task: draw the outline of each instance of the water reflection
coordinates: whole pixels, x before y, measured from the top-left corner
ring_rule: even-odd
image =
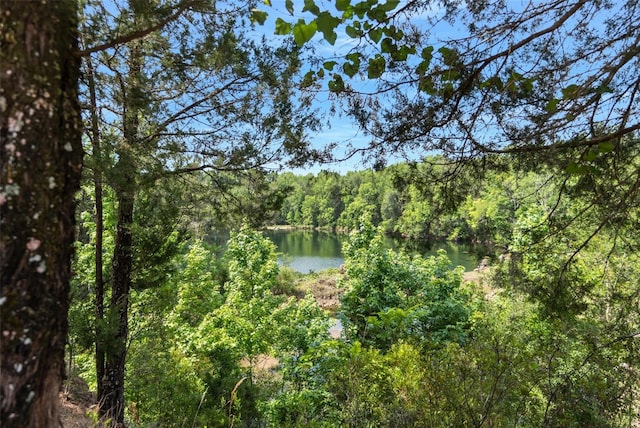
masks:
[[[341,250],[343,242],[349,237],[344,234],[338,234],[330,232],[309,230],[267,230],[263,234],[273,241],[279,252],[284,255],[281,259],[281,263],[289,266],[296,271],[304,273],[339,267],[344,261]],[[384,241],[389,248],[396,249],[403,248],[407,251],[421,254],[425,256],[435,255],[439,249],[445,249],[454,266],[462,265],[467,270],[472,270],[477,266],[479,258],[474,251],[473,247],[466,245],[447,242],[425,243],[407,243],[407,241],[397,241],[387,237]]]

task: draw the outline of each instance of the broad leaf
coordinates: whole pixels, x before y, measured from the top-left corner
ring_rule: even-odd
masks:
[[[378,6],[380,9],[385,11],[386,12],[392,11],[393,10],[397,7],[400,2],[399,0],[388,0],[387,2],[383,4]]]
[[[286,35],[291,33],[292,28],[290,23],[285,21],[281,18],[277,18],[276,20],[275,27],[275,34],[278,35]]]
[[[555,99],[551,99],[547,104],[545,107],[546,111],[550,113],[554,113],[557,111],[557,107],[560,101],[561,100]]]
[[[369,31],[369,36],[372,41],[376,43],[378,43],[380,40],[382,36],[383,32],[381,28],[376,28]]]
[[[333,74],[333,80],[329,81],[328,85],[331,92],[340,92],[344,91],[345,85],[344,87],[344,82],[341,76],[337,74]]]
[[[268,15],[267,12],[261,11],[257,9],[252,9],[251,12],[251,17],[250,15],[251,22],[256,22],[262,25],[264,24],[266,20]]]
[[[293,27],[292,31],[294,38],[295,43],[299,46],[303,45],[311,39],[315,34],[317,30],[317,25],[315,21],[311,21],[308,25],[304,20],[300,19]]]
[[[598,149],[600,153],[608,153],[614,150],[615,146],[616,145],[612,142],[603,142],[598,144]]]
[[[336,61],[327,61],[323,63],[323,68],[329,71],[332,71],[334,67],[337,63]]]
[[[337,36],[335,29],[341,20],[333,16],[329,13],[325,11],[319,14],[316,20],[317,24],[318,31],[322,32],[325,39],[332,45],[336,42]]]
[[[339,11],[345,11],[349,9],[350,7],[350,0],[336,0],[335,4],[335,8]]]
[[[303,12],[308,11],[317,16],[320,14],[320,11],[314,0],[304,0],[304,6],[302,10]]]
[[[384,72],[386,68],[386,63],[385,58],[378,54],[375,58],[370,58],[368,62],[367,74],[369,79],[374,79],[380,77]]]

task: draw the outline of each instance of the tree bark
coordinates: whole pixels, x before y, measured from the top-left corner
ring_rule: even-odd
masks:
[[[0,312],[1,319],[0,386],[1,415],[0,427],[43,427],[58,426],[58,397],[64,374],[64,352],[68,323],[70,265],[75,235],[75,193],[79,189],[82,160],[80,108],[78,101],[79,60],[77,56],[77,3],[73,1],[39,1],[3,1],[0,25],[2,47],[0,58]]]
[[[128,334],[128,300],[131,283],[132,253],[132,236],[131,227],[133,223],[134,193],[121,190],[118,194],[118,220],[112,265],[112,293],[110,302],[111,320],[117,323],[116,333],[111,347],[106,350],[106,361],[104,375],[103,395],[100,399],[100,413],[110,419],[112,426],[124,426],[124,411],[125,407],[124,394],[125,370]]]

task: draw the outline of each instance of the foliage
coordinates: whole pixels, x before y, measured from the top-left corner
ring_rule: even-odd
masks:
[[[394,343],[403,340],[425,347],[441,345],[449,341],[464,342],[470,324],[471,296],[461,288],[462,268],[452,269],[444,251],[440,252],[437,257],[423,258],[417,255],[413,257],[382,248],[381,233],[366,224],[358,231],[353,233],[344,250],[345,256],[346,278],[342,284],[346,290],[341,303],[341,316],[348,338],[385,351]]]

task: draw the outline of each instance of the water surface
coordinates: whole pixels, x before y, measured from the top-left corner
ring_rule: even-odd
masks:
[[[315,272],[330,268],[337,268],[345,262],[342,253],[342,244],[348,239],[347,235],[324,231],[306,230],[265,230],[264,235],[273,241],[277,247],[277,251],[283,254],[280,262],[301,273]],[[438,249],[444,249],[454,266],[462,265],[467,270],[472,270],[478,265],[478,257],[471,246],[447,242],[438,242],[434,243],[419,243],[422,245],[412,245],[410,251],[414,251],[425,256],[435,255]],[[404,244],[389,238],[384,243],[390,248],[397,249]]]

